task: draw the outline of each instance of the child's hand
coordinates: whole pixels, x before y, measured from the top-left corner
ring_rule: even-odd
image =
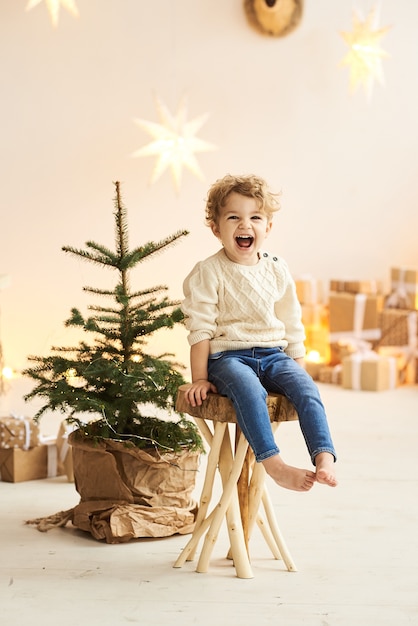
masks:
[[[201,379],[191,383],[185,393],[185,398],[193,407],[201,405],[203,401],[207,398],[208,393],[217,393],[217,389],[212,383],[205,379]]]

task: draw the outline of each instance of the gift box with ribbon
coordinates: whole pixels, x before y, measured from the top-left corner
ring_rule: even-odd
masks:
[[[2,481],[9,482],[19,482],[49,478],[62,475],[63,471],[60,467],[58,461],[58,452],[55,440],[41,444],[26,450],[17,447],[5,449],[0,447],[0,477]]]
[[[295,277],[296,290],[299,302],[303,305],[310,305],[321,304],[325,301],[324,285],[323,281],[315,278],[308,274],[303,274]]]
[[[383,307],[383,295],[338,293],[331,293],[329,301],[329,310],[330,342],[335,342],[344,339],[349,339],[353,341],[361,341],[372,342],[379,339],[381,332],[379,326],[379,314]]]
[[[416,357],[410,358],[407,351],[401,347],[393,346],[381,346],[376,349],[379,355],[392,357],[396,360],[398,372],[398,376],[399,384],[415,384],[417,375],[416,364]]]
[[[383,290],[383,285],[381,281],[373,280],[338,280],[332,279],[330,282],[330,292],[344,292],[354,294],[382,294]]]
[[[373,347],[374,343],[378,341],[381,335],[379,324],[379,314],[383,307],[383,295],[377,295],[338,293],[332,292],[330,296],[329,305],[329,339],[331,347],[331,364],[335,365],[342,361],[342,358],[348,354]]]
[[[11,416],[7,417],[0,417],[0,448],[6,449],[15,448],[20,448],[24,450],[27,450],[38,445],[40,441],[40,433],[38,425],[30,418],[22,417]]]
[[[305,327],[328,327],[328,310],[325,305],[319,304],[301,304],[302,317],[302,321]]]
[[[418,312],[407,309],[384,308],[379,315],[379,325],[381,332],[381,336],[379,340],[379,346],[411,346],[412,349],[417,343],[418,327],[417,318]]]
[[[399,268],[391,268],[391,292],[386,301],[386,306],[391,308],[418,309],[418,270]]]
[[[318,382],[324,383],[331,384],[341,385],[342,369],[342,364],[338,364],[333,366],[331,365],[322,365],[318,373]]]
[[[68,441],[68,435],[77,427],[74,425],[70,425],[64,420],[60,425],[58,432],[56,441],[58,453],[58,461],[62,470],[66,475],[69,482],[74,482],[73,464],[72,449]]]
[[[416,382],[416,362],[418,358],[418,311],[413,310],[395,309],[384,309],[380,315],[381,336],[377,348],[379,352],[391,348],[395,351],[398,362],[402,362],[400,377],[401,382],[413,384]]]
[[[366,351],[364,352],[357,352],[344,358],[342,364],[342,387],[348,389],[370,391],[379,391],[393,389],[398,385],[398,375],[397,362],[395,358],[381,356],[373,351]]]

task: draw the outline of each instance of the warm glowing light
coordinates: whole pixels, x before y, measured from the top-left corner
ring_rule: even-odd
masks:
[[[309,361],[313,363],[320,363],[322,360],[322,358],[319,352],[315,350],[312,350],[308,352],[305,357],[305,360]]]
[[[151,135],[153,141],[142,148],[134,152],[132,156],[137,157],[156,155],[158,158],[150,180],[151,184],[155,183],[168,167],[170,168],[176,190],[179,191],[180,187],[183,167],[187,168],[202,181],[204,177],[194,154],[215,150],[215,146],[198,138],[196,134],[207,120],[209,114],[204,114],[187,122],[187,104],[184,98],[180,104],[177,113],[173,116],[161,100],[157,98],[156,105],[160,123],[156,123],[137,118],[134,122]]]
[[[61,5],[71,13],[74,17],[78,17],[79,13],[76,5],[74,0],[45,0],[51,19],[53,25],[55,28],[58,24],[60,7]],[[29,0],[26,10],[30,10],[42,2],[44,0]]]
[[[384,85],[384,77],[382,65],[382,59],[389,56],[380,46],[380,41],[390,27],[378,28],[378,17],[376,9],[372,9],[366,19],[360,17],[358,14],[354,13],[353,18],[353,30],[350,32],[342,32],[341,35],[350,48],[349,51],[343,59],[341,64],[348,66],[350,73],[350,90],[352,94],[361,86],[363,86],[368,97],[371,96],[373,85],[375,78],[380,84]]]
[[[11,380],[14,376],[14,372],[12,368],[8,366],[4,366],[1,372],[2,377],[7,380]]]
[[[86,385],[86,381],[83,377],[79,377],[75,368],[69,368],[65,373],[65,377],[66,379],[68,384],[72,387],[76,388],[80,388]]]

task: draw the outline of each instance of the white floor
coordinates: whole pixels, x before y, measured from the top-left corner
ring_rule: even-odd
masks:
[[[418,386],[376,393],[348,391],[332,385],[320,385],[339,456],[338,467],[339,486],[335,489],[317,485],[307,494],[285,491],[270,483],[270,492],[281,528],[299,571],[287,573],[281,561],[274,561],[257,528],[251,541],[253,580],[238,579],[231,563],[224,559],[228,545],[226,529],[222,528],[208,574],[197,574],[189,561],[180,570],[171,567],[189,538],[183,536],[110,545],[97,542],[87,534],[68,526],[43,533],[23,523],[26,519],[44,516],[72,507],[80,501],[74,485],[61,478],[14,484],[0,482],[0,623],[5,625],[82,626],[116,626],[124,624],[188,625],[199,624],[258,626],[276,623],[285,626],[371,626],[396,626],[418,624]],[[293,464],[306,464],[306,453],[297,422],[279,428],[278,439],[285,460]]]

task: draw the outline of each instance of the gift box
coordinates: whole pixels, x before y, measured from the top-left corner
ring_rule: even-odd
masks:
[[[0,449],[0,476],[2,481],[9,482],[19,482],[49,478],[62,475],[63,471],[59,468],[58,457],[58,451],[55,443],[46,443],[26,450],[19,448]]]
[[[417,375],[415,352],[412,356],[407,348],[400,346],[381,346],[377,348],[378,355],[387,356],[394,358],[397,364],[398,378],[399,384],[415,384]]]
[[[359,349],[356,342],[352,343],[348,340],[340,340],[342,341],[331,343],[330,346],[330,351],[329,364],[333,366],[340,364],[344,358],[354,353]],[[362,348],[367,348],[371,349],[372,345],[373,344],[365,342],[362,344]]]
[[[330,294],[329,303],[329,318],[330,342],[335,343],[342,340],[350,340],[350,342],[375,341],[379,339],[381,333],[379,325],[379,314],[383,307],[383,296],[374,294],[361,294],[339,293],[334,292]]]
[[[380,356],[375,352],[357,353],[344,358],[342,364],[342,388],[349,389],[371,391],[378,391],[390,389],[394,389],[398,383],[398,375],[396,358]]]
[[[412,311],[404,309],[386,308],[379,313],[379,326],[381,330],[381,335],[379,342],[379,346],[405,346],[409,345],[414,346],[417,342],[418,330],[417,311]]]
[[[322,368],[323,363],[310,360],[306,358],[304,364],[306,372],[311,376],[313,380],[318,380],[319,378],[319,373],[321,366]]]
[[[0,448],[6,449],[15,448],[20,448],[26,450],[39,444],[40,440],[40,433],[38,425],[30,418],[22,417],[13,417],[0,417]]]
[[[327,322],[328,317],[327,310],[324,305],[318,304],[301,304],[302,318],[302,323],[304,324],[305,328],[311,326],[320,326]]]
[[[301,305],[311,305],[323,303],[325,298],[324,289],[324,284],[322,280],[318,280],[307,274],[296,277],[295,280],[296,290],[298,299]]]
[[[66,475],[69,482],[74,482],[73,463],[72,449],[68,441],[68,436],[76,427],[76,425],[70,425],[64,420],[60,425],[57,436],[56,442],[58,454],[58,461],[60,469]]]
[[[341,364],[331,366],[333,365],[322,365],[319,370],[318,377],[318,382],[341,385],[341,380],[342,368]]]
[[[418,270],[398,268],[391,268],[391,292],[386,302],[386,306],[395,308],[418,309]]]
[[[332,279],[330,282],[330,292],[344,292],[354,294],[364,294],[368,295],[375,294],[383,294],[383,285],[381,281],[373,280],[338,280]]]

